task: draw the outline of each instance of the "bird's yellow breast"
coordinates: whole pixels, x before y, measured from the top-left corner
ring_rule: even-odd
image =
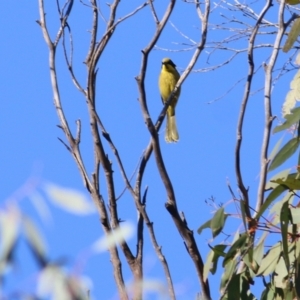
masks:
[[[171,66],[166,67],[168,66],[163,65],[161,71],[159,78],[159,86],[160,92],[163,102],[167,101],[172,91],[173,91],[180,76],[176,69]],[[176,103],[180,93],[180,89],[178,89],[175,96],[176,100],[175,101]]]

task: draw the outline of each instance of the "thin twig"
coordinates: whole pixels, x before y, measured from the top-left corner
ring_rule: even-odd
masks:
[[[70,73],[72,80],[76,88],[84,95],[86,95],[86,92],[82,87],[76,77],[73,70],[73,40],[72,36],[71,29],[69,26],[65,26],[68,30],[70,38],[70,58],[68,58],[67,51],[65,43],[65,33],[63,30],[63,37],[62,41],[63,49],[64,54],[66,63],[67,63],[68,69]]]
[[[157,25],[159,24],[159,20],[157,16],[156,11],[153,4],[154,0],[149,0],[149,4],[151,9],[152,14],[156,24]]]

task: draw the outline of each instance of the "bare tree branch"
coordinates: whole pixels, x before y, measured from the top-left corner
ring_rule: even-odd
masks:
[[[44,6],[43,0],[39,0],[40,24],[43,34],[45,40],[48,46],[49,50],[49,60],[50,74],[52,86],[54,97],[54,105],[60,121],[62,130],[63,130],[66,136],[71,149],[72,149],[72,154],[78,166],[84,181],[84,185],[90,190],[91,184],[81,157],[79,146],[76,142],[70,130],[68,123],[64,114],[61,102],[60,97],[59,89],[57,80],[55,59],[56,45],[52,42],[49,34],[47,29],[45,17]],[[60,27],[59,32],[63,31]]]
[[[241,106],[240,111],[237,128],[237,138],[235,152],[235,169],[237,181],[238,186],[241,191],[243,198],[245,202],[245,212],[247,217],[250,223],[251,217],[249,206],[249,200],[248,191],[243,182],[241,168],[240,164],[241,162],[240,158],[240,154],[243,136],[242,132],[245,113],[250,94],[252,81],[254,72],[254,53],[253,55],[254,44],[257,34],[260,25],[265,15],[270,8],[272,4],[272,0],[268,0],[261,12],[252,31],[249,41],[248,48],[248,61],[249,67],[247,79],[244,91],[244,94]]]
[[[210,292],[208,282],[203,280],[203,270],[204,264],[195,241],[191,230],[187,227],[187,223],[181,219],[177,209],[176,201],[173,187],[164,164],[160,149],[157,131],[161,125],[168,107],[172,99],[173,95],[183,82],[191,71],[204,47],[206,42],[210,5],[209,0],[205,1],[205,14],[199,14],[202,24],[202,34],[201,41],[198,45],[194,54],[189,64],[181,76],[174,90],[159,116],[155,126],[154,126],[148,111],[144,85],[144,80],[146,72],[148,56],[150,52],[153,48],[174,7],[175,1],[170,1],[169,5],[163,19],[158,27],[154,36],[146,48],[142,51],[143,55],[142,60],[142,65],[140,73],[137,78],[140,96],[140,102],[145,122],[152,137],[151,143],[147,148],[138,173],[136,189],[137,187],[139,189],[143,172],[148,159],[151,154],[153,148],[157,165],[168,196],[166,207],[172,218],[178,230],[185,242],[187,250],[195,265],[202,290],[205,299],[210,299]],[[200,4],[197,0],[196,7],[197,11],[201,13]]]
[[[95,50],[97,36],[98,30],[98,15],[97,0],[91,0],[91,2],[93,9],[93,20],[91,36],[90,45],[88,53],[86,60],[86,63],[90,61],[91,57]]]
[[[68,140],[72,154],[78,166],[84,180],[85,185],[90,192],[100,215],[101,219],[101,223],[106,234],[109,234],[112,230],[103,199],[99,194],[98,187],[98,182],[91,182],[86,171],[81,157],[79,147],[80,135],[80,126],[78,127],[76,141],[72,135],[65,117],[61,103],[56,73],[55,58],[56,47],[60,39],[69,15],[71,11],[71,4],[69,4],[66,15],[56,36],[54,44],[51,40],[46,25],[43,0],[39,0],[40,21],[39,21],[44,37],[49,49],[49,62],[51,79],[54,96],[54,104],[63,130]],[[99,169],[99,162],[101,162],[105,169],[106,173],[106,177],[108,184],[108,191],[110,203],[110,213],[112,217],[112,227],[115,228],[119,226],[115,200],[111,166],[107,158],[106,157],[101,143],[99,143],[100,140],[97,127],[97,122],[93,122],[95,118],[92,118],[92,124],[93,134],[96,151],[96,158],[95,162],[96,170]],[[120,258],[116,247],[111,247],[109,251],[111,256],[111,260],[114,267],[114,275],[117,285],[119,293],[121,299],[128,299],[123,278]],[[126,243],[124,242],[121,244],[123,251],[128,257],[132,258],[132,255]],[[94,88],[94,81],[90,81],[89,86],[90,90]],[[98,171],[95,172],[94,178],[98,179]],[[116,0],[114,8],[116,9],[118,0],[117,2]]]
[[[271,131],[272,123],[274,119],[272,115],[271,104],[272,82],[272,74],[278,55],[280,48],[280,44],[286,29],[286,25],[283,18],[285,5],[285,1],[281,0],[280,5],[278,17],[279,22],[279,26],[277,35],[275,41],[274,46],[269,63],[264,66],[265,72],[265,86],[264,93],[265,115],[265,125],[261,153],[261,161],[260,178],[256,206],[255,210],[259,211],[262,204],[264,200],[264,195],[267,173],[268,165],[269,161],[268,156],[268,150]]]

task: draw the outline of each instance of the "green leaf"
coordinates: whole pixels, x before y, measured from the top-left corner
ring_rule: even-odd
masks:
[[[298,0],[285,0],[285,3],[291,5],[295,5],[300,4],[300,1]]]
[[[275,182],[283,186],[284,186],[290,190],[300,190],[300,177],[299,179],[297,175],[295,178],[289,177],[288,178],[284,180],[280,179],[275,180],[274,182]]]
[[[22,221],[25,235],[29,244],[31,247],[39,263],[43,266],[46,264],[46,248],[45,243],[38,229],[30,218],[26,217],[24,217]]]
[[[255,273],[256,273],[259,267],[259,265],[255,262],[257,261],[253,260],[253,251],[251,247],[244,257],[243,260],[246,265],[249,269]]]
[[[273,300],[275,299],[274,295],[275,297],[275,288],[269,283],[268,283],[266,288],[263,292],[261,298],[261,300]]]
[[[66,284],[66,276],[58,267],[53,265],[49,265],[41,271],[38,278],[37,291],[37,295],[40,297],[47,297],[57,295],[55,296],[63,297],[61,298],[53,298],[56,299],[62,299],[71,300],[71,296],[67,289]]]
[[[232,243],[230,244],[233,244],[239,239],[241,234],[240,235],[239,228],[235,233],[233,237]]]
[[[293,23],[293,24],[289,33],[288,32],[288,37],[282,50],[284,51],[282,52],[288,52],[293,46],[293,45],[297,39],[300,33],[300,20],[298,17]],[[290,0],[289,0],[288,1],[292,1]],[[290,2],[286,2],[288,3]],[[293,4],[292,2],[291,4]]]
[[[236,299],[249,300],[256,300],[256,298],[251,292],[249,283],[249,278],[247,278],[246,274],[240,277],[241,283],[240,292],[240,297]]]
[[[204,267],[204,277],[207,278],[209,270],[212,274],[215,274],[217,267],[218,261],[220,257],[225,257],[226,253],[225,255],[224,251],[227,246],[225,245],[217,245],[213,247],[209,246],[212,249],[209,254],[207,258],[207,260]]]
[[[253,257],[257,264],[260,265],[263,257],[264,249],[264,243],[266,238],[268,234],[265,230],[262,235],[258,243],[254,249]]]
[[[137,288],[142,290],[145,294],[152,293],[156,295],[161,295],[163,300],[164,299],[166,298],[162,296],[164,295],[168,295],[168,291],[166,287],[160,280],[156,279],[151,279],[145,278],[142,280],[133,282],[132,284],[127,284],[126,287],[129,291],[133,291],[137,289]],[[92,300],[91,297],[87,297],[87,293],[85,291],[85,295],[84,298],[80,298],[72,299],[73,300]],[[208,300],[200,296],[197,300]],[[144,298],[136,298],[138,297],[134,298],[137,299],[141,300]],[[130,297],[129,299],[135,299],[131,297]]]
[[[198,228],[197,233],[200,234],[201,234],[203,229],[210,228],[211,228],[211,219],[207,221],[202,225]]]
[[[287,116],[287,115],[291,114],[291,110],[295,107],[297,99],[297,94],[298,94],[297,90],[293,89],[292,89],[290,90],[289,90],[284,100],[284,102],[282,106],[282,112],[283,116]],[[294,81],[293,79],[292,82]]]
[[[242,250],[248,238],[248,234],[246,233],[244,233],[240,235],[240,236],[233,244],[230,248],[225,257],[223,263],[223,267],[235,256],[238,251]]]
[[[275,225],[276,225],[281,222],[280,221],[281,210],[284,203],[288,201],[289,204],[293,203],[294,193],[289,191],[286,194],[280,201],[276,202],[270,210],[270,216],[271,214],[275,215],[273,217],[272,224]]]
[[[208,245],[214,252],[216,256],[214,257],[225,257],[226,255],[226,253],[224,251],[227,246],[228,245],[222,245],[224,244],[217,245],[213,247],[208,244]]]
[[[278,197],[285,191],[291,189],[293,189],[293,187],[298,187],[298,183],[297,179],[300,175],[297,173],[293,173],[289,175],[288,175],[286,179],[280,179],[274,180],[274,184],[280,184],[274,189],[269,194],[265,200],[258,213],[256,217],[257,218],[258,218],[264,213],[266,209],[268,209],[274,200]]]
[[[6,259],[8,258],[14,247],[19,235],[19,229],[20,216],[21,216],[18,210],[14,208],[8,209],[10,210],[0,212],[0,219],[1,241],[1,259],[7,260]]]
[[[275,287],[285,289],[287,284],[287,281],[286,281],[288,274],[288,270],[285,262],[283,257],[280,257],[280,259],[275,269],[275,273],[273,278]]]
[[[52,218],[50,209],[46,201],[42,195],[37,191],[34,191],[27,196],[31,203],[34,207],[39,216],[42,220],[43,222],[48,223],[52,221]]]
[[[287,200],[282,206],[280,214],[281,233],[282,235],[283,255],[287,268],[288,270],[290,265],[288,253],[288,228],[290,217],[289,203]]]
[[[297,171],[299,174],[300,172],[300,152],[299,150],[298,158]],[[298,127],[299,129],[300,127],[300,126]]]
[[[237,262],[234,260],[230,260],[226,265],[224,269],[224,273],[222,275],[220,288],[221,292],[226,285],[228,281],[231,277],[235,269]]]
[[[292,223],[295,224],[299,224],[300,222],[300,207],[294,207],[296,208],[291,207],[290,210],[292,218]]]
[[[212,249],[207,256],[204,266],[203,273],[203,280],[206,281],[208,277],[209,272],[211,268],[214,255],[214,251]]]
[[[71,213],[82,215],[90,214],[95,212],[95,208],[92,202],[82,193],[80,191],[63,187],[51,183],[47,183],[43,186],[50,199],[54,204],[62,208]]]
[[[299,263],[300,261],[300,239],[297,239],[295,245],[295,256],[298,260],[299,258]],[[295,229],[298,230],[298,228]]]
[[[64,270],[55,265],[49,265],[39,272],[37,284],[37,293],[38,299],[55,299],[72,300],[76,299],[81,300],[86,300],[89,298],[87,294],[88,287],[86,280],[84,280],[76,274],[68,276]]]
[[[228,295],[228,299],[240,299],[241,294],[240,291],[240,274],[234,274],[232,277],[228,286],[227,295]]]
[[[295,242],[289,242],[288,245],[288,253],[290,265],[291,266],[294,268],[297,250],[296,243],[297,245],[297,241],[293,241]],[[294,237],[297,233],[297,226],[295,225],[289,225],[288,230],[288,232],[294,234]],[[289,272],[291,269],[290,267]],[[294,275],[294,272],[293,273]]]
[[[282,299],[287,300],[293,300],[295,299],[293,290],[289,288],[288,288],[284,290],[284,298]]]
[[[270,161],[274,159],[275,155],[278,153],[279,147],[280,147],[284,137],[284,134],[277,142],[271,152],[269,156],[269,159]]]
[[[268,251],[266,255],[262,260],[262,262],[260,266],[257,274],[258,276],[261,275],[265,276],[268,275],[274,271],[279,260],[282,248],[281,246],[281,242],[278,242]]]
[[[275,296],[274,300],[287,300],[284,298],[284,294],[283,289],[279,288],[276,288],[275,286]]]
[[[244,200],[240,200],[240,205],[242,217],[243,222],[245,231],[247,231],[246,215],[245,210],[245,202]]]
[[[134,226],[129,222],[125,222],[127,223],[122,223],[122,225],[116,228],[108,234],[107,234],[100,238],[95,242],[94,243],[92,247],[93,252],[98,253],[102,252],[107,251],[107,249],[114,247],[119,244],[120,244],[125,241],[130,239],[133,236],[134,232]]]
[[[276,133],[289,128],[300,120],[300,107],[298,107],[293,109],[292,108],[291,114],[289,114],[285,116],[286,121],[282,124],[274,128],[273,133]]]
[[[296,136],[295,138],[293,138],[284,145],[281,149],[276,155],[271,163],[268,171],[271,171],[278,167],[282,164],[295,153],[299,146],[299,140]]]
[[[227,245],[216,245],[213,250],[214,251],[213,264],[212,268],[211,269],[211,273],[214,274],[216,273],[218,261],[220,257],[225,257],[226,254],[223,251],[226,249]]]
[[[222,206],[214,215],[212,219],[211,220],[210,225],[212,232],[213,237],[215,238],[222,230],[225,223],[226,217],[226,216],[224,213],[224,209]]]
[[[267,191],[271,189],[275,189],[278,185],[278,183],[276,183],[276,180],[279,179],[286,180],[291,170],[291,168],[290,168],[283,170],[273,176],[272,177],[267,183],[265,187],[265,191]]]
[[[273,201],[279,197],[282,193],[288,189],[288,188],[282,185],[279,185],[274,189],[269,194],[265,200],[258,213],[256,217],[256,219],[259,219],[265,211],[265,210],[269,208]]]
[[[296,257],[295,266],[295,282],[299,283],[300,281],[300,257],[298,257],[300,256]],[[295,290],[298,298],[296,299],[299,299],[300,297],[300,284],[296,284],[295,286]],[[299,244],[299,239],[298,242],[297,249],[300,245]]]

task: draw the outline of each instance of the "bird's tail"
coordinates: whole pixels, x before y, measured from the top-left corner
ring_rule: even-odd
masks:
[[[167,123],[166,127],[165,138],[166,142],[170,143],[173,142],[177,142],[179,139],[179,135],[177,130],[176,121],[175,115],[171,116],[170,117],[168,113],[167,115]]]

